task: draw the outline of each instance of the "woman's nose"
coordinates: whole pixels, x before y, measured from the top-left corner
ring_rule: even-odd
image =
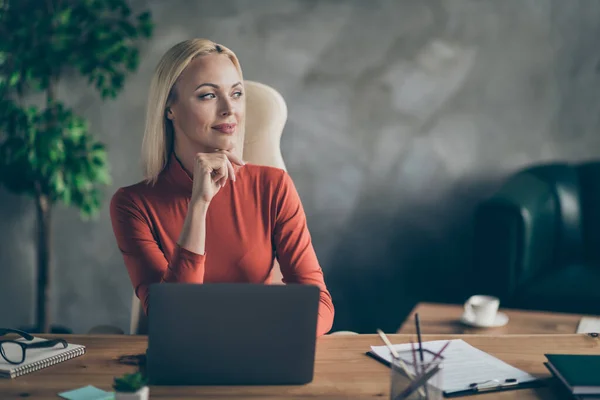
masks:
[[[230,101],[224,100],[223,100],[221,104],[221,108],[220,112],[221,116],[227,116],[232,115],[233,111],[233,106]]]

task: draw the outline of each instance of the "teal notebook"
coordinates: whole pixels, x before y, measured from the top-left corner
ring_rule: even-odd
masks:
[[[600,355],[579,355],[557,354],[544,354],[548,360],[548,367],[574,395],[595,395],[600,394]]]

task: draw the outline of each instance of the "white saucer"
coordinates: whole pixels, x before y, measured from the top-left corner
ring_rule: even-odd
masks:
[[[503,326],[507,324],[509,320],[508,316],[502,312],[498,312],[496,316],[495,321],[491,324],[481,324],[473,320],[472,314],[468,313],[464,313],[461,317],[460,322],[466,325],[474,327],[483,328],[488,328],[499,327]]]

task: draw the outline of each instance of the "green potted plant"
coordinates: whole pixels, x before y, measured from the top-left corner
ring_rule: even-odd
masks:
[[[147,385],[147,380],[141,372],[136,372],[134,373],[126,374],[120,377],[114,377],[113,389],[115,390],[115,400],[147,400],[149,396],[149,388]]]
[[[87,121],[75,113],[58,99],[58,85],[66,77],[81,76],[98,91],[102,99],[115,98],[123,85],[126,75],[137,68],[139,60],[138,44],[141,39],[150,37],[153,28],[149,11],[134,15],[125,0],[0,0],[0,36],[8,40],[0,40],[0,183],[11,192],[33,197],[37,213],[37,275],[35,325],[30,331],[46,333],[51,331],[50,317],[52,276],[51,227],[53,205],[59,203],[79,209],[81,216],[87,219],[97,214],[101,204],[101,186],[109,184],[111,180],[105,146],[94,138],[88,128]]]

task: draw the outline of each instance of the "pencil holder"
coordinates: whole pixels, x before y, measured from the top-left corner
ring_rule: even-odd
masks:
[[[439,357],[435,359],[435,354],[424,351],[422,362],[420,358],[420,354],[415,354],[415,358],[410,350],[409,352],[399,352],[399,358],[392,357],[391,370],[391,379],[390,400],[441,400],[443,397],[442,385],[443,381],[443,358]]]

